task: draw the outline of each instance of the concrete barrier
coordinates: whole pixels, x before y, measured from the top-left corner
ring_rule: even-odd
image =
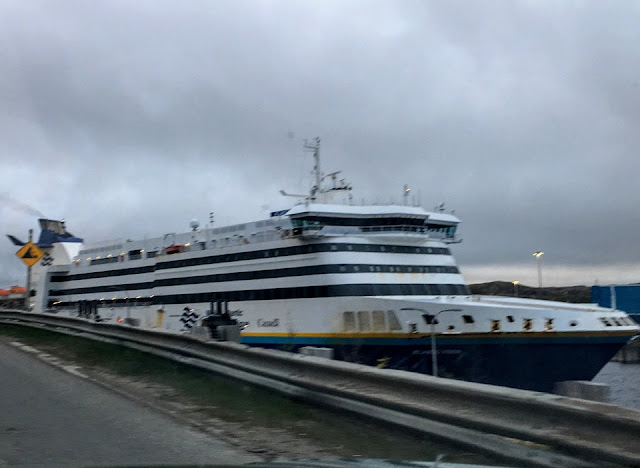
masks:
[[[327,359],[334,359],[334,348],[319,347],[307,346],[300,348],[299,352],[304,355],[308,356],[312,356],[319,357]]]
[[[447,427],[450,434],[462,429],[495,436],[496,441],[502,436],[546,445],[564,453],[631,466],[640,466],[640,412],[610,405],[548,394],[452,380],[398,370],[382,369],[299,354],[249,347],[236,343],[204,341],[185,335],[178,335],[167,331],[142,329],[120,324],[102,324],[74,318],[15,312],[0,312],[0,319],[18,324],[45,325],[67,329],[94,339],[101,339],[162,354],[178,355],[184,363],[197,363],[228,375],[272,388],[286,388],[290,395],[327,402],[340,401],[349,410],[392,422],[390,414],[403,415],[399,420],[427,421]],[[546,464],[529,461],[538,466],[579,466],[566,461]],[[447,439],[447,433],[439,435]]]
[[[610,389],[609,385],[605,384],[587,381],[563,381],[556,384],[554,389],[554,393],[569,397],[601,402],[608,402],[610,395]]]

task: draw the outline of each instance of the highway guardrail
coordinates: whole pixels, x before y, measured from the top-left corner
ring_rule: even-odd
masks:
[[[593,466],[583,460],[603,461],[632,466],[640,466],[640,412],[611,405],[549,394],[433,377],[428,375],[373,367],[227,342],[210,341],[162,330],[144,329],[121,324],[97,323],[84,319],[18,311],[0,311],[0,321],[17,325],[36,326],[116,343],[150,352],[282,392],[296,397],[400,425],[537,466]],[[551,448],[554,452],[536,448],[536,443]]]

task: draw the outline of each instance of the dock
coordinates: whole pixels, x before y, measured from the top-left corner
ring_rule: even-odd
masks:
[[[635,339],[626,344],[612,359],[612,362],[629,363],[640,363],[640,339]]]

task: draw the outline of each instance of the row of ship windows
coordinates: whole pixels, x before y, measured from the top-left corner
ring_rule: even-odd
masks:
[[[402,330],[400,323],[393,311],[375,311],[343,311],[342,324],[343,331],[348,332],[371,332],[394,331]],[[522,319],[522,331],[533,331],[534,325],[534,319],[528,318]],[[491,324],[490,332],[497,333],[502,331],[501,320],[492,319]],[[548,318],[544,320],[544,331],[554,331],[554,318]],[[424,314],[423,319],[427,325],[438,324],[438,320],[432,315]],[[463,323],[468,324],[475,324],[474,316],[465,314],[461,316]],[[417,333],[417,325],[414,323],[409,323],[409,333]],[[514,323],[515,319],[512,315],[507,315],[505,320],[510,323]],[[455,325],[449,325],[446,332],[455,332]],[[568,323],[572,327],[578,326],[578,322],[574,320]]]
[[[418,266],[370,265],[339,265],[339,272],[379,272],[402,273],[446,273],[455,274],[459,273],[458,267],[452,266]]]
[[[372,311],[358,311],[356,320],[356,312],[349,311],[343,312],[343,330],[346,332],[352,332],[356,331],[363,332],[373,332],[396,331],[402,330],[402,327],[394,311],[390,310],[386,311],[378,310]]]
[[[238,291],[224,291],[204,293],[173,295],[167,295],[162,297],[177,297],[179,302],[201,302],[186,298],[198,296],[205,297],[204,301],[213,300],[253,301],[260,300],[305,298],[314,297],[374,296],[440,296],[469,295],[469,290],[465,284],[386,284],[367,283],[363,284],[339,284],[285,288],[254,289]],[[110,293],[115,291],[128,292],[137,290],[152,289],[156,286],[164,285],[161,280],[156,282],[109,286],[94,286],[86,288],[52,290],[48,293],[53,297],[68,296],[78,294]]]
[[[325,297],[366,296],[435,295],[469,295],[469,290],[464,284],[372,284],[354,284],[332,285],[309,286],[285,288],[273,288],[257,290],[227,291],[154,296],[154,303],[171,304],[194,303],[216,301],[246,301]],[[103,286],[101,290],[84,291],[87,293],[103,293],[108,296],[114,291],[118,291],[118,286]],[[52,298],[65,296],[70,294],[71,290],[63,291],[52,290],[49,294]],[[129,293],[136,285],[122,285],[120,291]]]
[[[158,265],[159,268],[172,268],[212,263],[218,263],[284,256],[334,251],[374,252],[432,254],[450,255],[450,251],[446,248],[436,247],[418,247],[387,245],[365,244],[352,244],[336,243],[334,244],[314,244],[297,246],[278,249],[270,249],[196,258],[171,262],[164,262]],[[114,263],[124,260],[124,254],[119,255],[110,255],[106,257],[88,259],[91,265]],[[166,254],[177,253],[186,251],[190,249],[186,245],[177,250],[175,245],[164,250]],[[129,260],[135,260],[143,258],[143,251],[129,253]],[[158,252],[147,252],[145,257],[150,258],[157,256]]]
[[[122,262],[125,258],[125,254],[121,254],[116,256],[110,255],[103,258],[90,258],[88,259],[91,266]],[[145,254],[147,258],[153,258],[157,255],[157,251],[150,251],[145,253],[139,251],[135,253],[129,253],[128,256],[129,260],[137,260],[142,259]],[[79,264],[80,260],[76,260],[76,263]]]
[[[435,273],[458,274],[459,270],[454,266],[391,265],[347,264],[341,265],[317,265],[305,267],[282,269],[274,269],[249,272],[242,272],[223,274],[218,274],[189,278],[161,280],[157,285],[189,284],[194,283],[244,280],[308,275],[313,274],[348,273],[384,272],[389,273]],[[135,274],[150,273],[154,271],[154,267],[145,267],[137,269],[129,269],[105,271],[100,275],[96,273],[62,276],[52,276],[51,281],[55,283],[97,278],[102,277],[121,276]]]
[[[601,317],[600,319],[603,324],[608,327],[613,326],[628,326],[635,325],[635,323],[632,319],[625,317]]]

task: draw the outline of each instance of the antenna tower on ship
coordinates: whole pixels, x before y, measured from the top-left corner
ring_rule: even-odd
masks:
[[[322,176],[320,166],[320,138],[316,137],[310,142],[306,139],[304,140],[303,149],[307,151],[313,151],[314,163],[313,173],[315,177],[315,185],[311,191],[311,199],[315,199],[316,194],[321,192],[321,184]]]
[[[303,145],[303,151],[309,152],[313,152],[314,162],[314,167],[312,173],[315,179],[315,184],[311,189],[309,195],[296,194],[292,194],[282,190],[279,192],[284,196],[288,196],[303,199],[307,202],[319,200],[323,203],[327,203],[331,195],[343,191],[351,191],[353,187],[343,179],[337,179],[338,174],[342,171],[337,171],[329,174],[323,175],[320,166],[320,138],[317,137],[310,141],[305,139]],[[322,183],[325,179],[330,177],[332,181],[332,186],[328,188],[323,188]]]

